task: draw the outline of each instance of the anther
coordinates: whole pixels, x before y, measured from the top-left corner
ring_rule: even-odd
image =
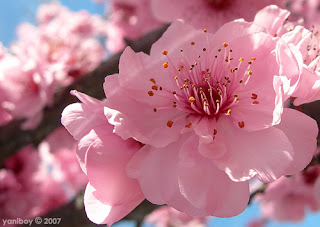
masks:
[[[207,29],[204,29],[203,32],[206,33],[207,31]]]
[[[148,95],[151,96],[155,95],[154,94],[153,91],[148,91]]]
[[[225,41],[222,45],[225,47],[229,46],[228,45]]]
[[[168,63],[166,61],[163,65],[163,68],[168,68]]]
[[[215,128],[213,134],[214,135],[218,134],[217,133],[217,130]]]
[[[232,114],[231,113],[231,109],[228,109],[227,112],[228,115]]]
[[[152,110],[155,112],[157,112],[157,109],[155,108]]]
[[[245,126],[244,121],[240,121],[242,122],[238,122],[239,127],[242,128]]]
[[[247,73],[247,75],[252,75],[253,73],[250,69]]]
[[[158,87],[155,85],[154,84],[151,88],[154,90],[158,90]]]
[[[254,101],[253,104],[259,104],[259,101]]]
[[[191,45],[195,45],[195,42],[191,42]]]
[[[167,50],[163,50],[162,54],[165,55],[169,54],[168,53],[168,51]]]
[[[167,124],[168,127],[171,128],[173,124],[173,122],[172,121],[168,121]]]
[[[239,58],[239,61],[244,61],[244,58]]]
[[[252,93],[251,99],[257,99],[258,95],[254,93]]]
[[[203,51],[206,51],[206,48],[203,48]]]
[[[150,78],[150,81],[154,84],[156,84],[156,82],[154,78]]]

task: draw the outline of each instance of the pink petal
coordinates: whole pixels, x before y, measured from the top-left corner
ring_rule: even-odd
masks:
[[[127,167],[128,176],[135,178],[139,181],[143,193],[150,202],[157,204],[167,204],[182,212],[184,212],[192,216],[206,216],[208,215],[205,210],[196,208],[192,205],[181,195],[178,183],[178,169],[177,164],[179,160],[178,157],[178,151],[185,140],[181,140],[173,143],[169,146],[165,148],[153,148],[149,146],[144,146],[130,161]]]
[[[312,159],[314,151],[316,150],[317,145],[317,141],[318,129],[316,121],[308,116],[298,111],[284,107],[284,111],[282,116],[281,123],[275,127],[283,131],[290,142],[293,148],[292,160],[289,167],[286,170],[285,174],[293,174],[298,172],[304,169]]]
[[[198,154],[197,149],[198,145],[196,139],[189,137],[186,143],[184,143],[181,149],[178,173],[180,189],[182,194],[186,197],[188,201],[196,207],[204,209],[211,215],[218,217],[231,217],[239,214],[246,208],[249,198],[249,186],[248,182],[233,182],[224,172],[220,170],[208,159],[204,158]]]
[[[219,130],[216,136],[216,140],[212,143],[222,143],[226,146],[227,152],[220,160],[212,160],[222,169],[224,169],[231,179],[235,181],[242,181],[247,180],[258,174],[258,178],[263,181],[270,181],[275,180],[285,173],[285,170],[292,161],[293,157],[293,147],[283,131],[274,127],[258,131],[248,132],[238,127],[234,126],[230,120],[223,116],[217,123]]]
[[[95,126],[101,124],[107,123],[107,119],[104,115],[104,107],[103,102],[86,95],[80,92],[72,91],[71,93],[76,96],[83,103],[78,103],[72,104],[66,107],[62,113],[61,122],[74,137],[74,138],[78,140],[84,136]],[[112,126],[106,124],[107,130],[112,131]]]
[[[264,8],[257,13],[254,20],[254,23],[259,25],[267,29],[268,33],[272,35],[277,35],[282,27],[283,24],[290,14],[291,13],[287,10],[282,9],[274,5],[271,5]]]
[[[172,101],[159,96],[149,97],[148,92],[154,84],[149,80],[153,78],[157,81],[164,80],[165,77],[161,77],[162,73],[157,68],[163,64],[157,64],[148,56],[142,53],[135,54],[130,48],[126,48],[121,57],[119,67],[120,71],[120,75],[113,75],[106,77],[104,87],[107,98],[106,105],[109,109],[105,109],[106,116],[111,124],[115,125],[115,132],[124,139],[132,137],[141,142],[146,144],[150,144],[157,147],[162,147],[178,139],[180,130],[187,122],[181,121],[174,123],[172,127],[167,127],[168,121],[172,121],[180,115],[179,111],[168,109],[154,112],[155,104],[159,105],[172,106]],[[120,85],[111,89],[110,86],[118,83]],[[128,67],[130,64],[136,67]],[[147,122],[146,119],[153,119]],[[120,111],[113,111],[115,109]]]
[[[121,219],[130,212],[138,205],[144,200],[143,196],[137,198],[125,204],[114,206],[107,203],[102,199],[98,199],[95,195],[95,188],[90,185],[90,182],[87,186],[84,197],[84,201],[86,213],[89,219],[93,222],[97,224],[106,224],[110,226]]]
[[[94,128],[88,135],[81,139],[80,144],[84,141],[88,140],[87,147],[82,147],[83,150],[87,148],[86,155],[86,165],[87,175],[91,185],[96,189],[95,196],[98,199],[102,199],[110,205],[115,206],[126,203],[142,195],[138,182],[134,179],[132,179],[127,176],[125,171],[126,165],[132,157],[140,148],[140,144],[132,140],[123,141],[121,138],[111,132],[106,130],[105,125],[102,125]]]

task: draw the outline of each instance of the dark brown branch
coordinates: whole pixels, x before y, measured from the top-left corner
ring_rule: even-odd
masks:
[[[106,61],[104,62],[94,70],[59,92],[55,95],[54,104],[49,108],[45,108],[44,112],[44,116],[41,122],[37,128],[33,130],[22,131],[20,128],[22,121],[14,121],[5,126],[0,128],[0,167],[4,160],[24,146],[30,144],[38,145],[48,134],[61,125],[60,121],[61,113],[66,106],[70,104],[78,101],[76,98],[70,95],[70,90],[78,90],[98,99],[104,99],[103,84],[105,76],[113,74],[118,72],[118,66],[120,55],[120,53],[111,57]],[[132,49],[137,52],[142,51],[148,53],[150,50],[152,44],[161,37],[161,36],[168,26],[162,28],[149,34],[131,44]]]

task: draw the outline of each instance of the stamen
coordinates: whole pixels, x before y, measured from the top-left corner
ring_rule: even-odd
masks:
[[[192,95],[189,99],[190,104],[191,103],[194,103],[195,101],[195,99]]]
[[[252,93],[251,99],[257,99],[258,95],[254,93]]]
[[[172,121],[168,121],[167,124],[168,127],[171,128],[173,124],[173,122]]]
[[[245,126],[244,121],[240,121],[242,122],[238,122],[239,127],[242,128]]]

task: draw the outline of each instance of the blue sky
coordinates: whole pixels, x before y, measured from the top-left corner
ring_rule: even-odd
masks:
[[[8,47],[11,42],[16,39],[15,33],[15,29],[18,24],[25,21],[34,22],[34,15],[39,4],[47,2],[43,0],[0,0],[0,40],[3,45]],[[249,220],[259,216],[258,206],[254,204],[248,207],[242,214],[236,217],[227,219],[213,218],[209,223],[209,227],[237,227],[246,226]],[[67,6],[72,10],[77,11],[83,9],[85,9],[92,13],[103,15],[104,10],[102,6],[94,3],[90,0],[61,0],[62,4]],[[292,223],[280,223],[272,222],[267,225],[267,227],[315,227],[320,226],[320,213],[316,214],[308,214],[304,222],[296,224]],[[114,227],[132,227],[135,225],[129,222],[125,222],[114,225]]]

